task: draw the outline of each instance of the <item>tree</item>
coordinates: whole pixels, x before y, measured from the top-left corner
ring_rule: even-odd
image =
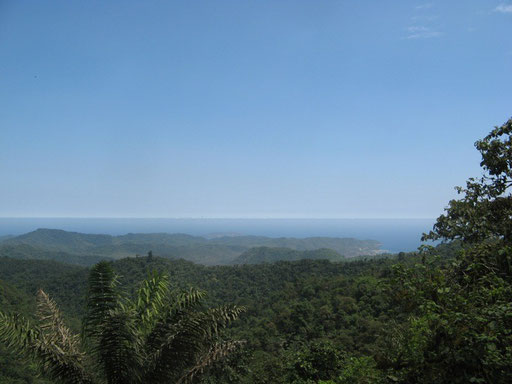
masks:
[[[241,345],[241,341],[225,341],[220,338],[221,330],[240,315],[244,308],[233,306],[205,309],[200,306],[205,293],[195,289],[184,293],[171,292],[167,276],[160,274],[154,274],[143,282],[134,300],[127,297],[120,288],[118,280],[109,263],[101,262],[92,268],[90,273],[86,315],[83,321],[82,337],[72,333],[62,320],[62,316],[54,301],[40,289],[37,295],[37,324],[33,324],[18,315],[10,315],[0,312],[0,338],[10,348],[37,362],[42,373],[49,378],[61,383],[84,384],[106,383],[112,384],[161,383],[190,383],[212,364],[227,356]]]
[[[423,235],[423,240],[460,240],[462,248],[455,260],[449,265],[440,264],[430,257],[436,250],[430,247],[423,248],[423,262],[411,268],[396,265],[392,291],[409,317],[405,324],[394,329],[390,336],[389,349],[383,366],[395,370],[395,379],[405,383],[510,383],[512,379],[512,231],[512,198],[510,192],[512,185],[512,118],[502,126],[497,127],[475,145],[482,155],[483,176],[477,179],[471,177],[464,188],[458,186],[457,191],[463,195],[461,199],[450,201],[445,213],[438,218],[431,233]]]
[[[466,182],[466,187],[456,187],[457,192],[463,195],[462,199],[450,201],[445,214],[440,216],[430,233],[423,236],[423,240],[436,240],[441,239],[448,240],[459,239],[467,243],[475,243],[491,239],[500,240],[508,244],[512,244],[512,197],[509,190],[512,185],[512,118],[503,125],[494,129],[483,139],[476,142],[475,146],[480,152],[482,156],[481,166],[484,172],[483,176],[477,179],[471,178]]]
[[[481,166],[485,172],[479,179],[471,178],[467,181],[465,188],[457,186],[458,193],[464,196],[458,200],[451,200],[443,215],[438,218],[432,231],[428,234],[424,234],[422,240],[460,240],[467,250],[460,259],[458,278],[470,275],[477,279],[486,270],[492,270],[500,276],[510,282],[512,278],[512,196],[511,192],[512,182],[512,119],[510,119],[500,127],[495,127],[484,139],[476,141],[475,146],[480,152],[482,157]]]
[[[327,339],[323,339],[319,341],[312,342],[304,346],[299,350],[293,353],[290,366],[288,369],[287,382],[295,384],[300,384],[317,383],[321,380],[328,380],[335,377],[340,372],[344,354]]]

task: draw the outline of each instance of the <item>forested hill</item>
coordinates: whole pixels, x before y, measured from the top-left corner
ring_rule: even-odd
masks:
[[[181,258],[198,263],[208,265],[225,265],[235,263],[238,257],[253,247],[286,248],[295,251],[302,251],[305,257],[319,258],[314,254],[303,251],[315,251],[321,249],[329,249],[347,258],[365,255],[375,255],[380,253],[380,244],[373,240],[360,240],[349,238],[315,237],[305,238],[275,238],[259,236],[229,236],[208,238],[183,234],[169,234],[165,233],[145,234],[129,234],[118,236],[87,234],[51,229],[40,229],[15,237],[8,238],[0,243],[0,255],[12,257],[50,259],[84,265],[90,265],[102,258],[115,258],[132,257],[138,254],[145,256],[150,249],[156,255],[168,258]],[[325,251],[321,251],[330,259],[340,259]],[[97,257],[87,259],[75,257],[80,256]],[[294,257],[284,258],[291,260],[296,259],[298,253]],[[277,256],[273,255],[271,260],[278,260]],[[34,257],[26,256],[30,253],[34,253]],[[27,246],[34,247],[30,250]],[[48,252],[54,252],[53,256]]]
[[[294,261],[304,259],[319,260],[342,261],[346,259],[343,256],[331,249],[323,248],[315,250],[310,250],[300,251],[287,248],[258,247],[254,247],[245,252],[233,261],[234,264],[246,264],[273,263],[279,261]]]
[[[22,244],[6,244],[4,245],[0,244],[0,257],[8,257],[17,259],[32,260],[53,260],[66,263],[86,266],[90,266],[104,260],[113,260],[107,256],[91,255],[84,255],[65,252],[62,251],[36,247],[26,244],[20,243]]]
[[[18,311],[23,313],[27,312],[34,307],[30,304],[34,301],[26,293],[0,279],[0,308],[5,311]]]
[[[9,235],[0,235],[0,242],[7,240],[14,237],[15,236]]]

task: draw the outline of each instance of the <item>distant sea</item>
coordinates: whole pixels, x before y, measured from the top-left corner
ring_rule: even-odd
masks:
[[[182,233],[200,236],[206,236],[223,234],[258,235],[272,237],[295,237],[299,238],[320,236],[333,237],[349,237],[364,240],[377,240],[382,244],[381,249],[392,252],[413,251],[421,244],[420,240],[422,233],[430,230],[435,220],[431,219],[159,219],[123,218],[0,218],[0,236],[7,235],[18,235],[42,228],[60,229],[70,231],[85,233],[119,235],[129,233],[154,233],[158,232],[173,233]]]

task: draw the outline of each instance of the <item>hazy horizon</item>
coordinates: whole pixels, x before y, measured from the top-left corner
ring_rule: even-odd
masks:
[[[170,219],[174,220],[187,219],[192,220],[196,219],[201,220],[216,219],[220,220],[224,219],[228,220],[232,219],[263,220],[312,220],[418,220],[429,219],[433,220],[438,217],[291,217],[293,216],[285,217],[239,217],[235,216],[231,217],[213,217],[201,216],[195,217],[165,217],[149,216],[145,217],[141,216],[0,216],[0,219],[156,219]]]
[[[212,218],[208,219],[194,218],[162,218],[158,219],[154,218],[0,218],[0,236],[11,235],[20,235],[40,228],[55,229],[92,234],[124,235],[130,233],[182,233],[197,236],[204,236],[215,233],[234,233],[242,235],[277,237],[293,237],[297,238],[318,237],[355,238],[361,240],[375,240],[381,242],[383,250],[395,252],[416,250],[421,243],[420,238],[422,233],[429,231],[434,223],[435,219],[296,219],[290,218],[284,219]]]

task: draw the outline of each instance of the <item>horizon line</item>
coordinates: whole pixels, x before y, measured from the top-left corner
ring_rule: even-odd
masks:
[[[430,220],[437,219],[437,217],[283,217],[204,217],[189,216],[177,217],[147,217],[125,216],[0,216],[0,219],[122,219],[126,220],[130,219],[145,220]]]

